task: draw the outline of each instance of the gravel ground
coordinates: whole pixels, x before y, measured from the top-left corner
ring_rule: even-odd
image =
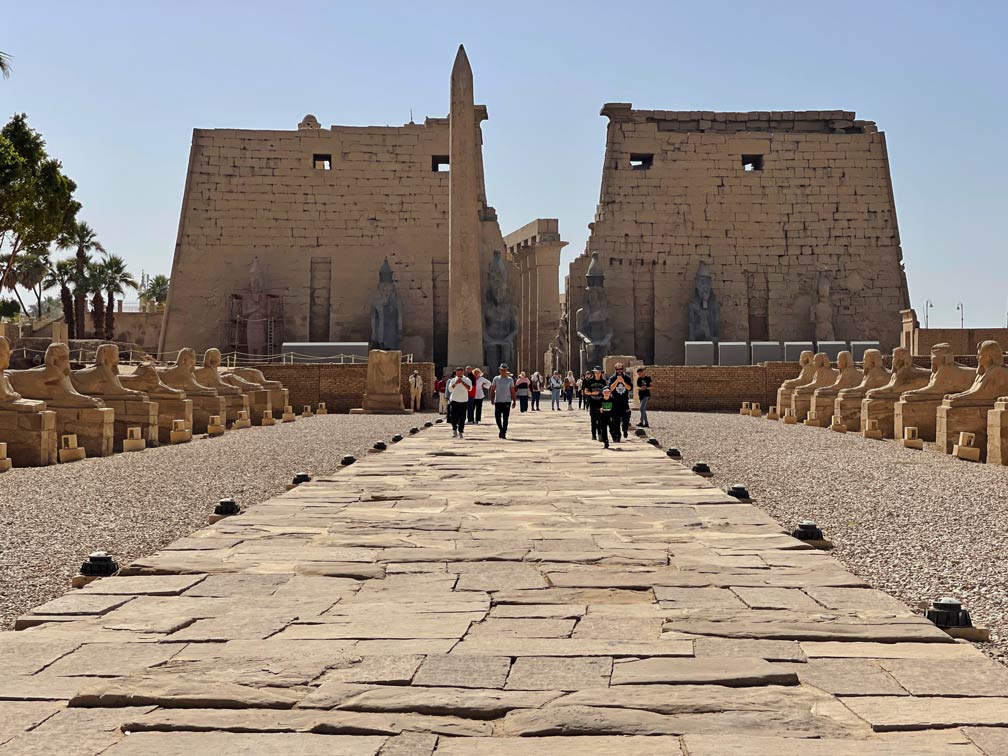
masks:
[[[904,449],[893,441],[869,441],[854,433],[845,434],[728,414],[650,412],[651,434],[666,446],[678,446],[689,465],[701,459],[711,465],[714,483],[722,487],[739,482],[747,487],[755,503],[790,529],[802,518],[813,518],[835,545],[834,555],[853,572],[912,607],[946,594],[959,598],[972,615],[974,625],[992,629],[992,643],[980,645],[990,656],[1008,664],[1008,572],[1004,569],[1008,548],[1008,468],[967,462],[940,453],[926,443],[924,452]]]
[[[230,496],[244,507],[282,493],[295,472],[322,473],[334,471],[344,453],[361,457],[373,443],[437,418],[433,413],[415,416],[328,415],[270,427],[231,431],[216,439],[195,439],[191,443],[43,468],[19,468],[0,475],[0,629],[9,629],[14,619],[26,610],[66,592],[85,555],[101,548],[115,555],[121,563],[148,554],[204,526],[216,500]]]

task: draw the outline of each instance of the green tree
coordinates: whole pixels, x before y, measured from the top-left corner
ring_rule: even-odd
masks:
[[[58,261],[50,265],[44,284],[46,289],[59,288],[61,304],[69,335],[75,334],[75,321],[74,302],[70,287],[73,281],[76,270],[76,261],[71,258]]]
[[[11,254],[0,256],[0,265],[5,269],[10,268],[3,287],[12,291],[15,295],[26,315],[31,314],[17,290],[18,286],[32,291],[36,298],[36,312],[41,306],[42,296],[44,289],[43,282],[49,267],[48,252],[44,250],[40,252],[34,251],[25,251],[19,256],[13,259]]]
[[[84,284],[85,292],[91,294],[91,317],[93,329],[93,338],[102,338],[105,331],[105,306],[103,294],[105,279],[105,263],[100,262],[91,262],[87,265]]]
[[[88,269],[90,262],[89,253],[95,252],[105,253],[105,249],[97,239],[95,231],[84,221],[74,220],[59,238],[58,245],[61,249],[75,250],[74,305],[75,319],[81,333],[76,334],[76,338],[83,338],[84,325],[87,312],[87,295],[91,292],[89,288]]]
[[[9,79],[11,71],[10,59],[11,59],[9,54],[0,51],[0,74],[5,79]]]
[[[34,250],[43,251],[68,228],[81,205],[72,198],[77,185],[62,173],[60,162],[48,156],[45,150],[45,142],[37,132],[29,127],[24,113],[13,117],[0,132],[0,250],[8,250],[7,263],[0,274],[0,286],[5,286],[8,275],[13,269],[20,253]]]
[[[164,304],[167,298],[170,283],[170,279],[161,273],[151,278],[142,293],[144,299],[160,304]]]
[[[135,290],[139,288],[137,282],[127,270],[125,261],[117,255],[108,255],[102,263],[102,272],[103,284],[106,296],[106,312],[104,326],[104,333],[106,340],[114,340],[115,308],[115,295],[124,295],[127,288]]]

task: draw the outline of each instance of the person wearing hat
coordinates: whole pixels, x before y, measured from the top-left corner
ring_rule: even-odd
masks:
[[[487,394],[485,393],[491,388],[491,381],[484,376],[480,368],[473,369],[473,387],[475,394],[473,410],[471,421],[476,424],[481,424],[482,407]]]
[[[585,381],[583,385],[583,393],[587,398],[591,422],[592,440],[607,440],[600,428],[600,424],[603,420],[601,416],[601,408],[603,397],[603,391],[608,387],[608,383],[603,374],[601,366],[595,366],[590,376]]]
[[[411,409],[419,412],[421,404],[422,394],[424,383],[418,369],[414,369],[408,380],[410,388],[411,404]]]
[[[454,376],[448,381],[447,390],[449,401],[448,417],[453,429],[453,437],[463,438],[468,406],[469,392],[473,384],[464,374],[463,367],[456,367]]]
[[[509,375],[508,364],[502,363],[499,367],[499,375],[494,378],[490,387],[490,399],[494,406],[495,421],[499,429],[499,438],[506,439],[510,410],[516,405],[517,393],[514,379]]]

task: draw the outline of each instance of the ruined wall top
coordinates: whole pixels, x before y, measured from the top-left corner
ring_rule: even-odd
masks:
[[[608,117],[611,122],[656,123],[658,131],[681,132],[712,132],[773,131],[799,133],[845,133],[850,134],[873,133],[879,131],[873,121],[857,120],[855,112],[840,110],[790,111],[760,111],[738,112],[641,110],[634,110],[631,103],[605,103],[599,114]]]

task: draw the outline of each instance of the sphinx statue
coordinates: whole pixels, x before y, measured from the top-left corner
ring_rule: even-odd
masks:
[[[812,306],[810,316],[814,329],[815,341],[835,341],[835,333],[833,323],[833,308],[831,300],[831,281],[826,271],[820,271],[817,280],[817,295],[815,304]]]
[[[114,344],[102,344],[97,348],[94,365],[71,372],[71,380],[75,389],[81,393],[105,399],[113,399],[121,401],[149,401],[148,396],[142,391],[125,387],[121,382],[118,370],[119,358],[118,347]]]
[[[224,375],[225,381],[229,375],[248,381],[252,384],[260,386],[269,393],[270,408],[282,408],[289,404],[289,393],[280,381],[268,380],[261,371],[255,368],[247,367],[236,367]],[[253,415],[253,421],[257,423],[261,421],[261,415]],[[250,409],[254,411],[258,409],[250,399]]]
[[[904,347],[897,347],[892,354],[892,367],[889,381],[881,387],[868,390],[861,402],[861,431],[867,430],[869,420],[876,420],[884,438],[894,438],[895,429],[894,422],[894,406],[903,393],[924,387],[929,382],[931,375],[930,370],[916,366],[913,361],[910,350]]]
[[[45,411],[45,405],[44,401],[26,399],[14,389],[7,374],[10,364],[11,351],[9,342],[4,336],[0,336],[0,411],[6,410],[29,411]]]
[[[712,279],[707,263],[701,261],[696,275],[694,292],[688,306],[688,333],[690,341],[716,341],[719,337],[720,310],[716,295],[713,290]]]
[[[832,386],[839,376],[839,371],[832,368],[829,358],[825,353],[820,352],[814,355],[812,364],[814,368],[812,380],[808,383],[796,387],[792,394],[791,407],[798,422],[804,422],[810,410],[816,389]]]
[[[7,372],[10,365],[11,349],[6,337],[0,336],[0,416],[3,420],[0,430],[0,441],[6,444],[6,456],[14,466],[43,466],[56,463],[57,443],[55,424],[51,422],[52,413],[47,413],[45,401],[23,398],[13,387]]]
[[[379,271],[379,281],[377,290],[371,305],[371,349],[390,351],[399,350],[401,346],[402,326],[402,316],[396,287],[394,282],[392,270],[386,257]]]
[[[500,251],[494,250],[488,270],[483,306],[483,316],[484,320],[483,337],[484,363],[490,370],[495,370],[502,363],[514,367],[513,353],[515,337],[518,331],[518,321],[516,309],[508,297],[507,270]]]
[[[962,392],[946,395],[936,413],[936,445],[941,452],[951,454],[961,432],[974,433],[981,460],[987,459],[988,414],[1003,395],[1008,392],[1008,367],[1005,367],[1003,349],[997,341],[989,340],[981,343],[978,348],[977,359],[978,364],[972,385]]]
[[[151,363],[139,364],[132,375],[119,375],[119,381],[126,388],[144,392],[153,400],[157,401],[166,400],[185,400],[185,391],[173,388],[163,382]]]
[[[829,427],[831,420],[836,400],[841,390],[853,388],[861,383],[863,376],[862,371],[858,369],[854,363],[851,351],[840,351],[837,360],[837,378],[831,385],[818,388],[814,392],[809,415],[806,424],[821,427]]]
[[[171,387],[184,391],[187,397],[203,396],[214,397],[218,396],[216,389],[199,383],[196,379],[194,374],[196,362],[194,350],[187,347],[180,350],[174,366],[157,370],[159,376],[164,383]]]
[[[955,363],[951,346],[945,342],[931,347],[931,376],[926,386],[904,392],[894,407],[894,432],[897,438],[903,438],[905,427],[918,427],[918,437],[926,441],[935,441],[937,410],[946,395],[964,391],[972,385],[975,377],[975,370]]]
[[[802,350],[799,360],[800,372],[796,378],[786,380],[782,383],[777,392],[777,405],[779,413],[783,418],[785,408],[791,407],[791,400],[794,389],[801,385],[811,382],[815,371],[813,360],[814,353],[809,350]]]
[[[194,368],[193,374],[196,381],[200,384],[216,390],[219,396],[234,396],[242,394],[241,389],[236,386],[223,381],[219,372],[219,368],[222,363],[222,356],[219,348],[210,348],[205,351],[202,368]]]
[[[858,431],[861,425],[860,420],[862,408],[862,403],[868,391],[884,386],[891,380],[891,372],[884,367],[882,353],[876,349],[867,349],[864,354],[863,359],[862,380],[857,386],[839,389],[834,405],[833,414],[841,418],[841,422],[848,431]]]
[[[581,375],[597,366],[602,366],[605,356],[610,353],[613,331],[604,284],[604,271],[597,252],[592,254],[586,275],[586,288],[584,294],[583,306],[576,312],[576,331],[580,341]]]
[[[13,387],[26,398],[44,400],[48,409],[93,409],[105,407],[101,399],[84,395],[77,391],[71,380],[69,347],[62,343],[51,343],[46,350],[43,365],[36,368],[8,372]]]

